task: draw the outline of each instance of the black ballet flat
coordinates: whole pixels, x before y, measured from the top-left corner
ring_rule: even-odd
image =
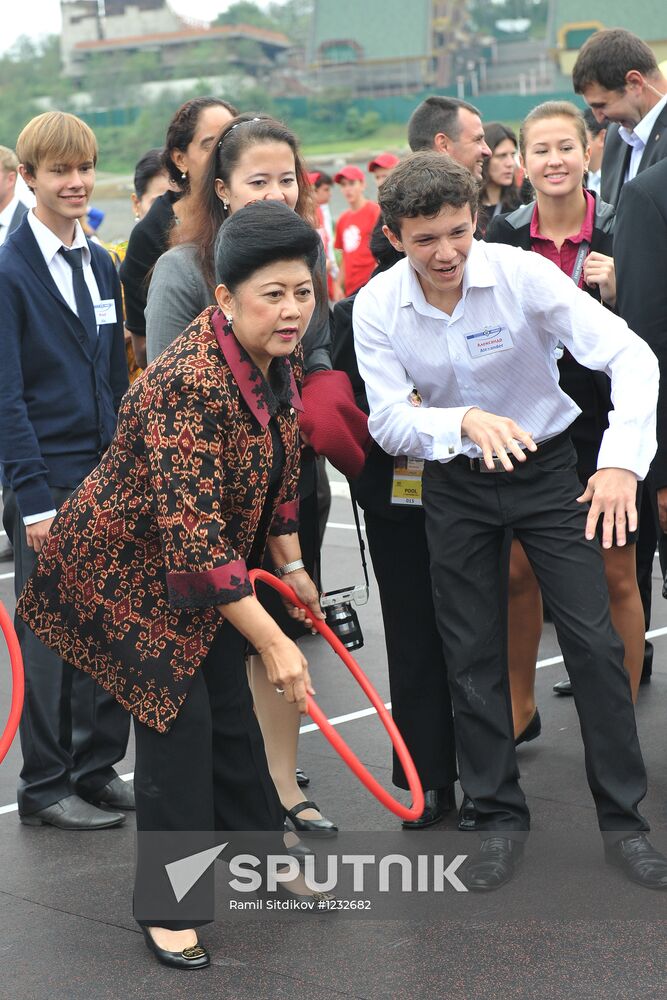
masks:
[[[316,820],[300,819],[299,814],[307,809],[314,809],[319,811],[319,807],[312,801],[307,800],[297,804],[291,809],[284,809],[285,816],[291,823],[296,831],[304,835],[317,836],[321,838],[331,838],[336,836],[338,832],[338,827],[325,817]]]
[[[537,707],[533,716],[528,724],[523,730],[515,739],[515,747],[523,743],[532,741],[540,736],[541,732],[541,718]]]
[[[172,952],[164,950],[158,946],[146,926],[140,926],[148,948],[162,965],[170,968],[184,970],[191,970],[204,968],[210,966],[210,956],[206,949],[199,943],[193,946],[185,948],[180,952]]]

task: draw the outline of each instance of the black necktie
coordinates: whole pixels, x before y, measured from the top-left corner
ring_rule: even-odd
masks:
[[[84,277],[82,255],[82,248],[77,248],[68,250],[61,246],[59,251],[72,270],[73,280],[73,288],[77,313],[80,320],[85,328],[90,349],[93,357],[97,348],[97,325],[95,311],[91,295]]]

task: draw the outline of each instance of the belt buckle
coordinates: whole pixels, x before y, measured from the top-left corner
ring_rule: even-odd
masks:
[[[506,471],[500,458],[493,456],[493,468],[489,469],[486,465],[483,458],[473,458],[469,459],[471,470],[486,474],[493,474]]]

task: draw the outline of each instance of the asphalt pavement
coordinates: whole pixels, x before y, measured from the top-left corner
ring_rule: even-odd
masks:
[[[667,996],[666,895],[636,888],[603,864],[573,699],[554,696],[550,687],[565,674],[552,625],[545,625],[536,684],[543,725],[542,737],[518,750],[521,781],[531,807],[533,828],[522,870],[505,890],[481,897],[457,892],[448,884],[439,890],[375,896],[376,911],[234,916],[226,908],[226,866],[217,865],[218,917],[201,935],[212,955],[212,967],[187,976],[161,968],[147,951],[131,914],[135,824],[131,813],[124,827],[85,835],[19,825],[14,787],[20,764],[18,738],[0,768],[0,996],[17,1000],[163,1000],[305,998],[455,998],[459,1000],[663,1000]],[[475,850],[476,836],[457,833],[454,813],[430,832],[399,833],[400,822],[375,801],[306,718],[298,759],[312,779],[307,793],[341,829],[340,845],[376,855],[403,849],[450,861]],[[391,789],[390,749],[386,735],[362,692],[318,637],[304,643],[321,707],[379,782]],[[652,824],[654,844],[667,852],[667,761],[665,727],[667,699],[667,604],[662,600],[656,560],[653,622],[655,657],[652,683],[642,688],[636,714],[649,777],[649,792],[641,808]],[[350,501],[339,495],[333,502],[322,556],[326,589],[363,582]],[[389,698],[383,635],[377,591],[373,582],[369,603],[358,611],[366,643],[356,656],[386,702]],[[4,725],[10,694],[9,658],[0,649],[0,727]],[[13,611],[13,566],[0,563],[0,600]],[[129,776],[133,769],[133,743],[118,771]]]

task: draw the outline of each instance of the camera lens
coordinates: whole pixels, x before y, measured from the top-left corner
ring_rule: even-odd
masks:
[[[361,648],[364,643],[363,636],[357,615],[351,604],[346,602],[333,605],[325,609],[327,624],[347,650],[353,650]]]

